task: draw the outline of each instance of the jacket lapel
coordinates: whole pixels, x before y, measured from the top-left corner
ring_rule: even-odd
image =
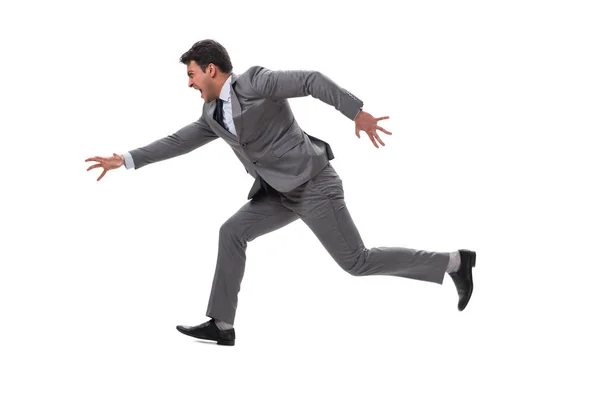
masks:
[[[207,112],[210,117],[208,119],[211,126],[214,130],[216,129],[223,134],[235,138],[238,142],[241,135],[242,129],[241,107],[239,101],[235,92],[235,82],[239,76],[234,73],[233,72],[231,82],[231,87],[230,98],[232,105],[232,109],[233,119],[237,135],[234,135],[230,132],[224,129],[214,118],[214,114],[216,107],[216,100],[214,100],[208,104]]]
[[[231,87],[231,98],[233,119],[236,131],[238,137],[241,137],[243,127],[241,113],[241,107],[237,95],[235,91],[236,81],[238,77],[236,74],[232,74]]]

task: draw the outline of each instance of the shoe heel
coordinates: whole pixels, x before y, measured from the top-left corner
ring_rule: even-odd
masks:
[[[220,345],[233,346],[235,342],[235,340],[220,340],[216,342],[218,343],[216,344]]]
[[[468,254],[469,255],[470,267],[473,268],[475,267],[476,261],[476,252],[470,250],[464,249],[460,249],[461,252],[464,252]]]

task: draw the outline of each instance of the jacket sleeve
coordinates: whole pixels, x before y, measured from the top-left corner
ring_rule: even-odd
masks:
[[[129,151],[134,162],[135,170],[147,165],[156,162],[165,160],[188,153],[218,138],[218,137],[211,129],[202,116],[197,120],[183,127],[174,133],[170,135],[155,141],[145,146]]]
[[[272,99],[283,99],[288,98],[301,97],[310,95],[334,107],[349,119],[353,120],[363,106],[363,102],[351,93],[338,85],[328,77],[321,72],[310,70],[284,70],[280,71],[270,70],[261,66],[253,66],[247,71],[250,85],[253,90],[261,96]]]

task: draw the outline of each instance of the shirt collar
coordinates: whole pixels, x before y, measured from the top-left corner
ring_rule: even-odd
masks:
[[[223,85],[219,96],[221,100],[229,102],[230,101],[231,93],[231,83],[232,75],[230,74],[228,78]]]

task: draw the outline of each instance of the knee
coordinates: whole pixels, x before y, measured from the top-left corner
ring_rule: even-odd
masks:
[[[239,227],[233,221],[229,220],[222,224],[219,231],[219,235],[220,239],[230,240],[233,239],[240,241],[242,237]]]
[[[353,276],[360,276],[364,275],[361,269],[354,267],[350,268],[347,268],[349,269],[344,268],[346,272]]]
[[[345,271],[349,274],[353,276],[360,276],[360,274],[356,269],[350,268],[344,268]]]
[[[365,271],[364,266],[366,259],[367,254],[365,253],[369,250],[362,249],[362,251],[358,251],[355,256],[349,259],[341,260],[337,261],[341,268],[349,274],[353,276],[363,276]]]

